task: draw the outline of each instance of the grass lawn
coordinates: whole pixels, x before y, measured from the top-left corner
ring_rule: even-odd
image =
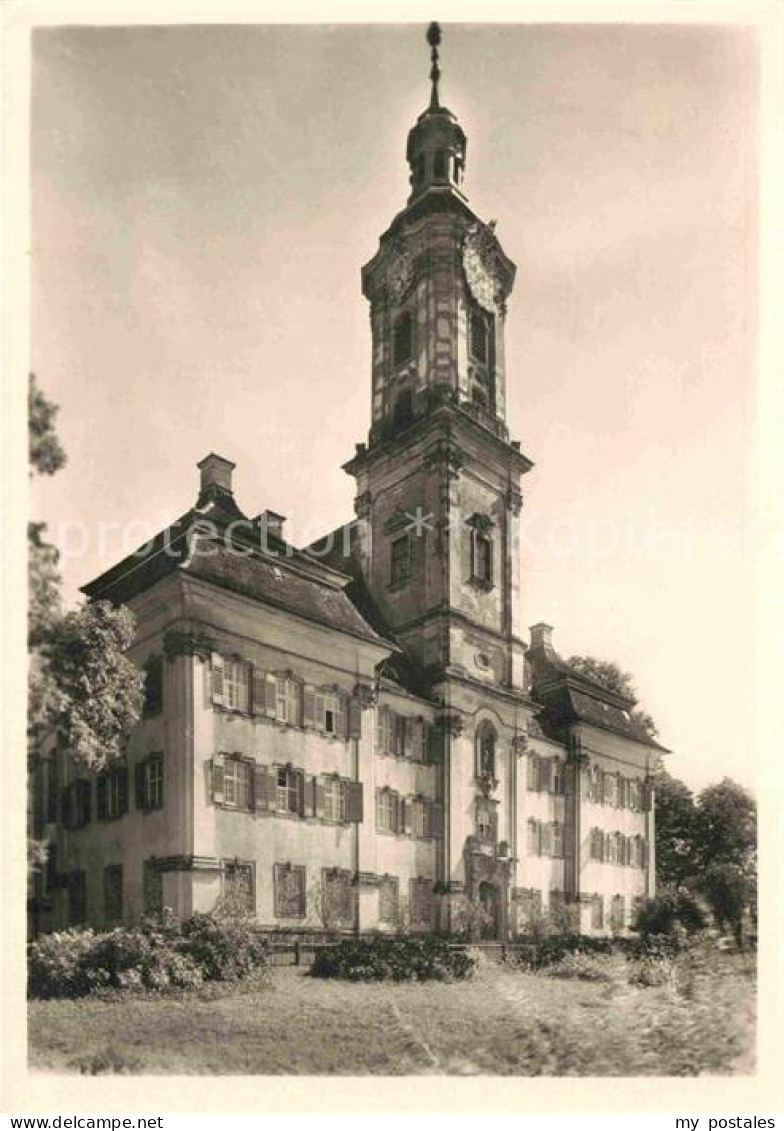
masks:
[[[581,1075],[685,1075],[752,1072],[754,1068],[754,977],[752,960],[733,954],[722,961],[722,970],[692,974],[674,987],[635,988],[622,979],[609,983],[559,980],[480,960],[475,976],[462,984],[366,984],[311,979],[302,968],[274,968],[254,985],[218,987],[161,997],[129,994],[112,998],[31,1002],[29,1012],[30,1066],[76,1072],[399,1075],[422,1074]]]

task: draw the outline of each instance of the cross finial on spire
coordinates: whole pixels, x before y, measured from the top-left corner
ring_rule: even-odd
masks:
[[[440,77],[439,58],[438,47],[441,41],[441,32],[440,25],[436,22],[431,22],[428,28],[426,36],[427,41],[431,48],[431,58],[432,64],[430,74],[432,86],[430,104],[430,109],[437,109],[439,106],[438,93],[438,84]]]

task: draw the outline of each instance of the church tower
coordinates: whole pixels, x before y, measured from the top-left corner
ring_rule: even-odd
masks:
[[[509,436],[506,422],[505,313],[517,269],[501,248],[493,222],[484,223],[470,207],[464,190],[467,138],[455,115],[440,102],[439,25],[431,24],[427,36],[432,58],[430,102],[409,132],[406,151],[411,189],[406,205],[381,237],[378,250],[362,271],[363,292],[369,303],[372,339],[372,424],[367,442],[344,467],[356,479],[357,553],[364,580],[385,620],[434,693],[452,675],[509,689],[523,690],[523,649],[518,622],[520,583],[517,562],[517,523],[521,505],[520,478],[532,465]]]

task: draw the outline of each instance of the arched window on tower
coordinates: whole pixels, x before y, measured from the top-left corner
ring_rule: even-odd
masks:
[[[410,360],[413,354],[413,321],[410,311],[405,311],[399,315],[394,324],[393,333],[393,365],[398,366]]]
[[[433,170],[434,180],[447,180],[447,153],[443,150],[437,150],[434,155],[434,161]]]
[[[406,428],[411,422],[413,418],[413,392],[409,389],[404,389],[396,397],[393,410],[393,426],[396,430]]]
[[[477,777],[482,778],[495,779],[497,764],[497,731],[491,722],[485,720],[477,730],[476,743],[476,759]]]
[[[485,365],[489,362],[489,323],[488,316],[480,310],[472,309],[469,315],[469,351],[472,359]]]

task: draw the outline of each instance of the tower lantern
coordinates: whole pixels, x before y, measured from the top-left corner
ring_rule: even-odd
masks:
[[[427,40],[431,47],[431,96],[429,106],[420,116],[408,136],[406,156],[410,167],[411,202],[429,190],[454,189],[462,194],[462,186],[464,177],[467,139],[454,114],[447,108],[440,105],[438,85],[441,77],[438,48],[441,41],[441,29],[437,23],[431,23],[427,32]]]

